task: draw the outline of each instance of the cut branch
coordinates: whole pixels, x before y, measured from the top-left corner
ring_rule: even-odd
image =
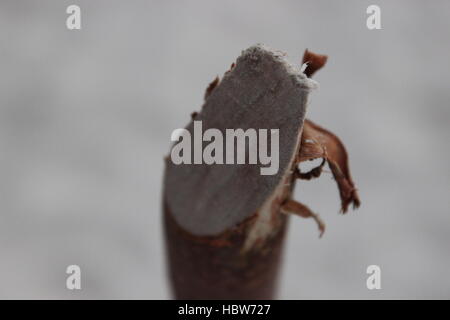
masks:
[[[223,133],[228,129],[279,129],[279,170],[274,176],[260,176],[261,165],[176,165],[167,157],[164,178],[163,204],[165,233],[169,274],[174,295],[177,299],[270,299],[274,297],[287,223],[289,215],[282,213],[292,213],[304,218],[314,218],[322,235],[326,227],[318,215],[306,206],[292,199],[292,193],[297,178],[307,180],[321,176],[323,165],[327,162],[338,184],[342,201],[342,211],[346,211],[349,203],[359,206],[359,199],[349,172],[347,154],[343,145],[335,135],[304,118],[309,93],[317,84],[309,78],[326,63],[327,57],[305,50],[304,61],[307,65],[303,73],[286,61],[285,55],[260,44],[245,50],[220,80],[217,76],[206,89],[204,104],[201,111],[192,114],[192,119],[186,129],[192,135],[194,128],[193,120],[202,121],[203,129],[214,128]],[[308,172],[301,172],[297,169],[299,162],[322,158],[322,163]]]

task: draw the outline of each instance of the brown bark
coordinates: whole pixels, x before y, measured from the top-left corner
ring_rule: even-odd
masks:
[[[244,223],[233,230],[217,237],[196,237],[182,229],[173,219],[170,211],[165,204],[164,224],[165,229],[167,256],[169,263],[168,273],[170,278],[174,297],[178,299],[273,299],[275,295],[286,228],[287,216],[280,215],[280,228],[257,250],[253,250],[247,253],[242,252],[248,234],[249,222]]]

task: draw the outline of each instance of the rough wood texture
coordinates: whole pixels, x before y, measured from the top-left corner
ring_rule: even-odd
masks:
[[[218,128],[225,136],[225,129],[249,128],[260,129],[280,129],[280,161],[278,174],[271,176],[261,176],[259,165],[174,165],[168,158],[165,178],[165,199],[177,223],[187,231],[199,236],[212,236],[217,235],[238,224],[255,214],[267,198],[272,194],[291,164],[292,157],[298,147],[298,140],[305,114],[308,93],[316,84],[297,69],[289,64],[282,53],[273,51],[263,46],[259,45],[247,49],[238,59],[234,68],[228,72],[207,98],[201,111],[194,118],[203,122],[203,130],[210,128]],[[193,121],[186,128],[193,134]]]

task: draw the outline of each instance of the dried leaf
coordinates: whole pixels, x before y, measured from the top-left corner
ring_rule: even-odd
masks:
[[[297,159],[297,163],[320,158],[324,159],[321,165],[306,173],[302,173],[297,169],[296,177],[308,180],[320,176],[326,160],[338,185],[341,201],[341,210],[343,213],[347,212],[349,204],[352,203],[354,208],[359,207],[360,203],[359,196],[352,180],[349,168],[347,152],[343,144],[337,136],[307,119],[305,119],[303,130],[300,152]],[[305,50],[302,62],[308,64],[304,72],[309,77],[325,65],[328,57]]]
[[[311,77],[314,73],[325,65],[327,61],[328,57],[329,56],[317,54],[311,52],[306,49],[303,58],[303,63],[307,63],[307,66],[304,72],[308,77]]]
[[[359,207],[360,203],[359,197],[351,176],[348,163],[348,156],[345,147],[336,135],[307,119],[304,124],[300,152],[296,163],[319,158],[326,160],[338,185],[341,199],[341,210],[343,213],[347,212],[349,204],[352,203],[354,208]],[[312,172],[318,168],[322,169],[323,164],[309,172]]]
[[[313,218],[316,222],[318,226],[320,233],[319,237],[322,237],[325,230],[325,224],[321,219],[318,214],[314,213],[310,208],[303,204],[299,202],[289,199],[282,205],[281,210],[282,212],[295,214],[303,218]]]

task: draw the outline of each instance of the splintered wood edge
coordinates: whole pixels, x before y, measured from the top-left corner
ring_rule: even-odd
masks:
[[[284,53],[273,50],[263,45],[255,45],[243,51],[233,68],[226,73],[221,81],[209,92],[201,112],[195,115],[195,120],[203,120],[203,131],[209,128],[217,128],[222,131],[228,128],[280,129],[280,157],[278,174],[271,176],[260,176],[259,171],[260,165],[175,165],[167,158],[164,182],[164,201],[168,211],[180,227],[189,233],[199,236],[216,236],[228,231],[257,214],[272,201],[280,186],[284,183],[292,168],[293,160],[300,144],[300,137],[306,110],[308,95],[311,90],[317,87],[317,83],[301,72],[301,66],[293,66],[287,61]],[[186,128],[192,133],[193,120]]]

